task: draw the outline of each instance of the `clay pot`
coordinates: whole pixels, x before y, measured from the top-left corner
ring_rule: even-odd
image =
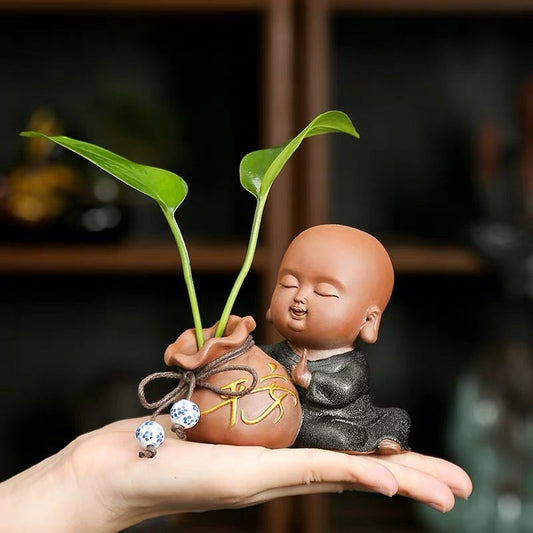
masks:
[[[301,424],[301,407],[296,389],[284,367],[253,344],[251,349],[224,364],[223,367],[248,366],[254,369],[258,377],[257,386],[249,393],[238,398],[222,395],[201,387],[196,387],[190,399],[200,407],[201,417],[197,425],[185,431],[190,441],[240,445],[257,445],[272,448],[288,447],[294,443]],[[194,329],[187,330],[165,350],[165,363],[169,366],[178,366],[188,370],[196,370],[244,344],[257,325],[251,316],[241,318],[231,315],[223,337],[214,338],[216,326],[203,330],[205,343],[198,351]],[[226,391],[241,391],[253,384],[252,374],[243,370],[224,370],[207,378],[206,382]]]

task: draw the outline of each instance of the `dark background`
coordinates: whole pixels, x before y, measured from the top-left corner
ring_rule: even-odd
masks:
[[[6,175],[23,160],[24,140],[18,137],[36,108],[44,106],[54,111],[68,135],[94,142],[132,159],[178,172],[190,185],[189,197],[178,212],[185,239],[221,242],[247,239],[254,200],[238,184],[238,163],[244,154],[259,147],[263,91],[261,73],[261,22],[256,14],[116,14],[0,14],[0,142],[0,173]],[[490,219],[474,176],[474,147],[480,126],[490,120],[500,127],[506,147],[517,145],[515,98],[519,84],[532,73],[533,36],[531,16],[359,16],[341,13],[332,19],[332,107],[348,112],[362,137],[358,142],[339,136],[332,143],[332,190],[329,221],[352,225],[371,232],[387,242],[407,240],[476,246],[470,230],[480,221]],[[162,369],[162,352],[182,330],[192,326],[182,277],[166,275],[1,275],[0,284],[1,421],[7,435],[1,442],[0,476],[6,478],[61,448],[76,435],[115,419],[140,414],[135,388],[142,376]],[[482,275],[401,273],[397,276],[395,292],[383,319],[379,342],[368,349],[376,404],[406,407],[413,419],[411,446],[420,452],[454,458],[447,436],[458,381],[476,372],[486,350],[509,341],[502,323],[514,308],[527,324],[531,305],[528,297],[509,298],[501,265],[490,258]],[[151,201],[121,188],[120,205],[128,224],[119,237],[126,242],[171,240],[163,218]],[[363,513],[375,505],[376,497],[332,496],[331,531],[371,531],[377,516]],[[216,322],[233,280],[233,274],[203,273],[195,276],[204,323]],[[388,532],[426,531],[437,524],[417,514],[417,507],[395,501],[389,508]],[[236,312],[262,319],[257,276],[250,276],[238,301]],[[181,526],[225,523],[229,531],[245,527],[229,513],[182,519]],[[96,178],[94,169],[57,150],[53,158],[69,163],[90,180]],[[18,246],[16,231],[8,231],[10,246]]]

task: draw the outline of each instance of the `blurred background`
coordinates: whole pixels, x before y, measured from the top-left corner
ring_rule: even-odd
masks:
[[[444,517],[405,499],[356,494],[287,499],[249,510],[206,513],[146,522],[131,531],[230,531],[398,533],[519,533],[533,531],[533,17],[533,0],[70,0],[0,0],[1,79],[0,92],[0,287],[1,421],[9,430],[0,443],[2,480],[61,448],[76,435],[116,419],[143,414],[136,397],[137,384],[145,375],[163,369],[162,351],[192,322],[175,246],[157,205],[80,160],[47,144],[17,136],[24,129],[68,135],[98,144],[133,160],[178,172],[189,184],[189,195],[177,214],[188,244],[204,323],[215,323],[243,258],[255,202],[238,184],[238,162],[249,150],[279,144],[298,133],[316,114],[331,108],[347,112],[361,135],[360,141],[341,135],[309,139],[273,187],[254,266],[236,305],[235,313],[257,317],[257,342],[278,340],[263,322],[280,256],[293,235],[312,224],[331,222],[351,225],[375,234],[389,249],[397,274],[395,292],[383,320],[378,344],[367,348],[376,404],[405,407],[413,418],[411,444],[415,450],[459,462],[473,476],[473,497]]]

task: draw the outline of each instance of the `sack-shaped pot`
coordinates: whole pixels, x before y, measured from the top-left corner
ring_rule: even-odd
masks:
[[[188,440],[199,442],[240,445],[257,445],[272,448],[288,447],[294,443],[300,428],[302,417],[298,394],[285,368],[254,344],[249,334],[257,327],[252,316],[240,317],[231,315],[222,337],[214,338],[216,326],[203,330],[205,343],[198,351],[194,329],[189,329],[165,350],[165,363],[169,366],[178,366],[186,370],[217,368],[203,381],[219,390],[217,392],[201,386],[195,388],[190,399],[200,407],[200,422],[186,431]],[[245,394],[239,396],[253,385],[253,373],[246,369],[253,369],[257,379],[255,386]],[[228,353],[231,358],[226,361]]]

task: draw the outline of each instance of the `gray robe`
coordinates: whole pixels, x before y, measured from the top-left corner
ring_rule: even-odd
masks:
[[[410,424],[409,416],[404,410],[397,408],[381,408],[374,405],[370,396],[368,370],[368,365],[364,354],[357,348],[352,351],[316,361],[308,361],[307,365],[312,376],[308,390],[297,386],[300,396],[303,413],[302,426],[294,446],[361,452],[371,452],[377,449],[381,440],[390,439],[399,443],[403,449],[408,449],[408,439]],[[285,341],[278,344],[261,346],[262,350],[285,366],[290,373],[292,367],[298,363],[299,358],[291,349]]]

